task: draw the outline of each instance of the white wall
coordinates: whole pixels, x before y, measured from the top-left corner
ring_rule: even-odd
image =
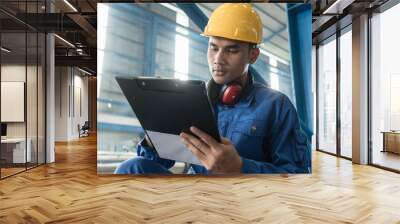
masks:
[[[71,88],[75,91],[71,94],[75,94],[70,98],[74,100],[74,102],[71,102],[71,106],[74,106],[71,109],[71,127],[69,135],[73,139],[79,137],[78,128],[78,123],[81,127],[85,121],[88,121],[88,80],[87,76],[85,77],[81,76],[81,73],[76,74],[77,70],[74,70],[75,75],[74,76],[74,80],[73,84],[74,88]]]
[[[69,114],[68,113],[68,102],[69,98],[68,93],[69,78],[68,73],[68,67],[56,67],[55,70],[55,141],[68,141],[68,122],[67,124]]]
[[[1,122],[24,122],[25,118],[24,117],[25,87],[25,82],[7,82],[1,81],[1,109],[2,107],[1,114]]]
[[[26,73],[25,68],[26,70],[25,65],[2,65],[1,68],[2,81],[20,81],[25,82],[25,75]],[[33,69],[32,67],[28,66],[28,70]]]
[[[27,102],[29,109],[27,109],[28,129],[28,138],[30,133],[33,133],[33,130],[36,130],[36,125],[37,115],[32,111],[36,112],[37,103],[36,94],[36,81],[30,76],[32,75],[36,76],[36,66],[28,66],[15,64],[1,65],[1,82],[26,82],[26,71],[28,75],[28,83],[31,88],[27,88]],[[25,122],[7,122],[7,135],[10,137],[25,137]],[[2,108],[2,110],[6,110],[10,108]],[[38,71],[41,72],[41,70]]]
[[[23,138],[26,136],[30,141],[30,145],[32,158],[32,162],[36,162],[36,158],[39,158],[39,164],[44,162],[45,145],[44,138],[45,133],[44,128],[45,123],[44,116],[44,94],[45,90],[43,89],[44,85],[43,79],[44,77],[41,66],[34,66],[22,64],[18,64],[3,64],[1,67],[1,82],[24,82],[26,87],[26,104],[22,101],[22,108],[19,109],[23,117],[24,117],[22,122],[7,122],[7,138]],[[13,108],[2,106],[1,111],[9,113],[16,113]],[[19,90],[20,94],[24,94],[25,89]],[[7,95],[2,95],[2,98],[7,97]],[[24,116],[26,111],[26,121]],[[36,156],[38,152],[40,156]],[[2,92],[4,94],[3,89]]]
[[[1,68],[1,81],[12,81],[25,82],[26,69],[25,65],[21,65],[15,64],[13,65],[2,65]],[[7,125],[7,137],[25,137],[25,123],[23,122],[8,122]],[[7,108],[1,108],[1,110],[7,110]],[[28,66],[28,71],[33,68],[29,67]]]
[[[82,126],[88,119],[88,78],[77,69],[70,67],[56,67],[56,80],[55,87],[56,85],[55,98],[55,121],[56,125],[55,138],[56,141],[67,141],[79,138],[78,128],[78,124]]]

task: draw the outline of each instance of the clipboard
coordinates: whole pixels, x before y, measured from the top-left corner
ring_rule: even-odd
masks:
[[[120,77],[116,77],[116,80],[148,137],[161,158],[169,159],[193,164],[202,165],[195,155],[192,154],[181,141],[179,135],[182,132],[190,133],[189,126],[195,126],[207,133],[219,142],[221,141],[212,106],[207,95],[206,85],[204,81],[196,80],[189,80],[185,81],[176,79],[149,77],[136,77],[132,78]]]

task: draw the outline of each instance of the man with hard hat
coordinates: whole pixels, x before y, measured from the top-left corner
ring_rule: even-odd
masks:
[[[209,67],[212,77],[207,85],[209,97],[214,108],[222,141],[218,142],[206,133],[192,126],[190,130],[195,136],[185,133],[181,133],[181,140],[203,165],[190,165],[189,173],[212,174],[267,173],[311,173],[311,154],[308,140],[300,128],[297,112],[287,96],[254,81],[249,71],[249,65],[255,63],[260,53],[258,46],[262,40],[262,23],[258,15],[249,4],[242,3],[238,4],[226,3],[217,8],[212,14],[202,35],[209,37],[209,43],[207,55]],[[116,170],[116,174],[161,173],[171,173],[168,169],[174,165],[175,161],[160,158],[155,149],[144,139],[138,146],[137,152],[139,157],[127,160],[120,164]]]

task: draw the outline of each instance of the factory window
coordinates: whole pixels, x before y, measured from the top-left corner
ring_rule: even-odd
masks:
[[[400,170],[400,102],[399,98],[400,94],[400,64],[398,58],[398,52],[400,52],[400,46],[399,44],[400,34],[396,28],[400,19],[400,4],[399,4],[379,14],[374,15],[371,20],[372,40],[371,70],[371,119],[372,123],[371,127],[372,141],[372,162],[373,164],[397,170]]]
[[[150,59],[153,55],[146,51],[146,47],[150,48],[156,46],[144,41],[152,38],[154,26],[149,22],[153,19],[150,13],[146,13],[147,8],[142,9],[132,4],[98,4],[98,10],[99,14],[97,27],[98,31],[98,97],[97,101],[98,119],[98,173],[111,173],[120,162],[137,155],[135,149],[143,134],[143,130],[115,80],[116,76],[134,76],[145,75],[151,72],[146,65],[152,65]]]
[[[319,45],[318,52],[318,109],[319,107],[318,114],[318,149],[327,152],[336,154],[336,118],[336,74],[336,40],[334,35],[332,38]]]
[[[352,158],[352,37],[351,26],[349,26],[347,30],[340,36],[340,154],[345,157]]]
[[[270,87],[279,91],[285,94],[291,100],[293,104],[295,104],[294,97],[293,80],[291,76],[289,61],[285,60],[274,55],[268,52],[263,49],[260,49],[260,53],[259,57],[256,62],[253,66],[259,72],[261,76],[267,84]]]
[[[189,18],[183,13],[185,12],[178,11],[176,18],[176,23],[181,26],[176,26],[175,43],[175,78],[186,80],[188,79],[188,70],[189,62],[188,64],[189,54],[189,38],[187,37],[189,32],[184,28],[183,27],[188,27],[189,25]]]
[[[350,25],[339,31],[337,35],[333,35],[320,43],[316,49],[316,58],[315,63],[316,69],[317,99],[316,97],[317,104],[316,106],[317,112],[316,126],[317,124],[316,148],[321,151],[331,153],[344,158],[351,159],[352,155],[352,26]]]

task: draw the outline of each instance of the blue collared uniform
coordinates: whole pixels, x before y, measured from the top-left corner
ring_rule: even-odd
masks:
[[[226,106],[217,101],[214,108],[220,135],[230,139],[243,161],[242,173],[311,173],[311,148],[306,136],[301,130],[296,110],[286,95],[265,86],[259,83],[250,82],[244,90],[240,99],[234,106]],[[143,140],[138,146],[137,153],[139,157],[125,161],[118,166],[115,173],[120,174],[143,173],[170,173],[169,169],[174,165],[175,161],[160,158],[154,149],[147,146]],[[195,165],[191,165],[188,173],[193,173],[208,174],[206,167]]]

